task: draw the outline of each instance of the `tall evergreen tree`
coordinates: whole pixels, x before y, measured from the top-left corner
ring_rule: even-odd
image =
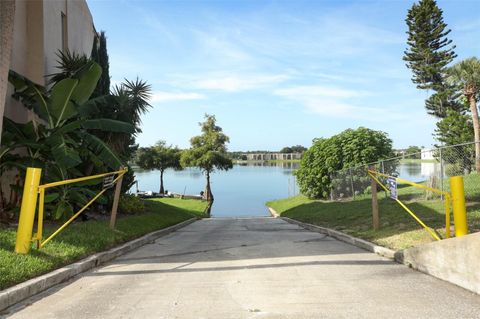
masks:
[[[110,83],[109,64],[109,60],[107,50],[107,43],[105,33],[106,32],[102,31],[94,37],[94,41],[91,55],[91,59],[101,66],[102,70],[102,75],[98,82],[97,86],[93,95],[95,97],[104,95],[108,95],[110,92]]]
[[[454,51],[455,47],[447,36],[452,31],[447,26],[443,19],[443,12],[437,5],[436,0],[421,0],[418,4],[415,3],[408,12],[406,21],[408,28],[408,38],[407,43],[408,47],[404,52],[403,60],[407,62],[406,66],[413,71],[412,82],[416,84],[419,89],[432,90],[436,92],[426,101],[426,106],[428,113],[440,117],[445,117],[447,108],[462,111],[462,105],[455,101],[454,91],[445,81],[447,68],[448,64],[457,56]]]

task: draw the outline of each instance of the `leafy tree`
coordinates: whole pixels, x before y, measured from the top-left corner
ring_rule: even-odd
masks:
[[[291,147],[285,147],[281,149],[280,152],[281,153],[293,153],[293,151]]]
[[[415,154],[409,157],[419,159],[421,158],[421,153],[420,155],[421,149],[421,148],[417,146],[409,146],[406,150],[406,155]]]
[[[311,198],[328,198],[332,185],[331,175],[339,170],[377,161],[386,158],[393,157],[392,141],[388,137],[386,133],[380,131],[376,131],[366,128],[361,127],[355,130],[349,129],[342,132],[329,138],[319,138],[313,140],[313,145],[305,152],[300,164],[300,168],[295,173],[297,177],[300,189],[303,194]]]
[[[440,120],[436,125],[435,134],[436,139],[444,145],[448,146],[467,143],[472,141],[474,134],[472,120],[471,116],[467,115],[463,115],[459,113],[452,110],[448,110],[447,115],[444,119]]]
[[[475,147],[475,161],[476,171],[480,174],[480,128],[477,105],[480,94],[480,60],[474,57],[463,60],[457,63],[449,69],[449,81],[463,92],[463,95],[466,100],[466,102],[469,106],[473,124]]]
[[[281,148],[280,153],[302,153],[308,149],[300,145],[296,145],[294,146]]]
[[[443,19],[443,12],[437,5],[436,0],[421,0],[418,4],[414,3],[408,12],[406,20],[408,31],[407,49],[404,53],[403,59],[407,62],[407,67],[412,70],[413,75],[412,82],[416,84],[418,89],[431,89],[436,92],[426,101],[426,108],[430,114],[441,117],[446,115],[446,108],[458,109],[461,105],[457,103],[452,95],[454,92],[450,86],[445,82],[447,66],[457,56],[454,51],[455,47],[447,36],[452,31],[447,26]]]
[[[210,175],[215,169],[227,171],[233,167],[232,160],[228,157],[226,144],[229,142],[229,137],[223,133],[222,128],[216,125],[216,119],[214,115],[205,114],[205,121],[199,124],[201,127],[202,134],[194,137],[190,139],[191,148],[183,152],[181,158],[181,164],[186,167],[193,166],[202,169],[206,176],[206,181],[205,196],[208,201],[213,202],[214,198],[211,190],[210,181]]]
[[[442,149],[442,159],[446,166],[445,170],[448,176],[457,175],[462,175],[471,171],[474,165],[475,152],[475,148],[473,145],[464,143],[471,142],[474,135],[473,125],[471,116],[461,114],[452,110],[449,110],[446,117],[436,124],[435,136],[438,141],[442,142],[443,146],[452,146]]]
[[[291,147],[293,153],[302,153],[306,151],[308,149],[305,147],[300,145],[296,145]]]
[[[159,193],[162,194],[164,193],[164,184],[163,179],[164,171],[169,168],[177,169],[181,169],[180,161],[180,157],[181,151],[176,147],[171,146],[167,146],[165,141],[158,141],[154,147],[140,148],[138,150],[137,158],[136,162],[138,166],[144,169],[158,169],[160,172],[160,186]]]
[[[115,152],[110,149],[106,143],[89,132],[96,130],[133,134],[135,128],[129,123],[103,118],[89,118],[88,114],[93,102],[89,99],[101,74],[100,68],[95,62],[89,62],[71,77],[60,80],[48,90],[46,90],[11,70],[9,79],[15,89],[14,97],[21,101],[35,112],[41,120],[33,119],[26,124],[18,123],[4,117],[4,129],[2,143],[2,148],[5,153],[2,163],[6,168],[16,167],[23,173],[27,166],[43,168],[43,178],[44,182],[63,180],[83,175],[78,169],[83,164],[82,157],[116,170],[122,165],[122,161]],[[88,189],[75,184],[57,187],[55,192],[50,194],[50,203],[55,209],[54,217],[59,218],[73,214],[74,205],[84,205],[92,191]]]

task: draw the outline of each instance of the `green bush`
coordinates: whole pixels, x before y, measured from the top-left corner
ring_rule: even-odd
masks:
[[[140,198],[131,194],[122,194],[119,201],[118,209],[119,213],[124,214],[136,214],[145,212],[146,208],[143,199]]]
[[[392,142],[384,132],[373,130],[361,127],[355,130],[349,129],[342,132],[329,138],[324,138],[314,139],[313,144],[305,153],[301,161],[300,168],[295,173],[297,177],[301,193],[311,198],[328,198],[332,187],[343,189],[348,192],[350,186],[343,180],[336,178],[332,182],[332,177],[340,170],[388,158],[393,157]],[[365,182],[365,188],[370,183],[366,177]],[[361,173],[366,175],[366,171]]]

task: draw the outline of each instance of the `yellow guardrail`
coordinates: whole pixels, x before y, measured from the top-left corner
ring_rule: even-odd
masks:
[[[420,184],[408,181],[400,178],[377,172],[373,170],[368,170],[369,176],[377,182],[384,190],[388,192],[390,190],[376,177],[379,176],[395,179],[398,183],[407,184],[415,187],[420,188],[441,194],[445,196],[445,201],[446,229],[446,237],[449,238],[450,236],[450,195],[449,193]],[[393,199],[422,226],[433,238],[437,240],[441,240],[441,238],[433,228],[429,227],[410,209],[401,201],[397,198]]]
[[[453,208],[453,212],[455,224],[455,236],[458,237],[468,234],[468,227],[465,203],[463,176],[456,176],[450,177],[450,185],[451,193],[439,190],[422,184],[416,183],[403,179],[368,169],[368,173],[371,178],[386,191],[391,191],[379,180],[378,176],[395,179],[397,183],[405,184],[430,191],[444,196],[445,206],[445,237],[450,239],[451,235],[450,226],[451,228],[451,205]],[[431,236],[437,240],[441,240],[440,235],[433,229],[429,227],[410,209],[397,197],[393,199],[418,222],[422,227],[428,231]]]
[[[66,180],[40,185],[41,169],[37,168],[27,168],[18,229],[15,250],[16,253],[28,254],[32,241],[36,241],[38,250],[44,246],[70,224],[110,187],[105,187],[100,191],[86,204],[67,221],[46,239],[42,242],[43,236],[43,227],[45,195],[45,191],[49,188],[70,184],[117,175],[108,185],[116,185],[113,205],[111,214],[110,227],[114,229],[123,176],[127,171],[127,169],[121,169],[117,171]],[[36,235],[32,238],[33,227],[37,203],[38,198],[38,214],[37,231]]]

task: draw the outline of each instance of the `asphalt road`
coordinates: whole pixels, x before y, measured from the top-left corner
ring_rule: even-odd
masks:
[[[113,261],[107,265],[86,273],[72,281],[52,289],[11,309],[8,318],[220,318],[475,318],[480,318],[480,297],[453,285],[415,271],[376,255],[318,233],[308,231],[279,219],[267,218],[226,219],[203,219]]]

